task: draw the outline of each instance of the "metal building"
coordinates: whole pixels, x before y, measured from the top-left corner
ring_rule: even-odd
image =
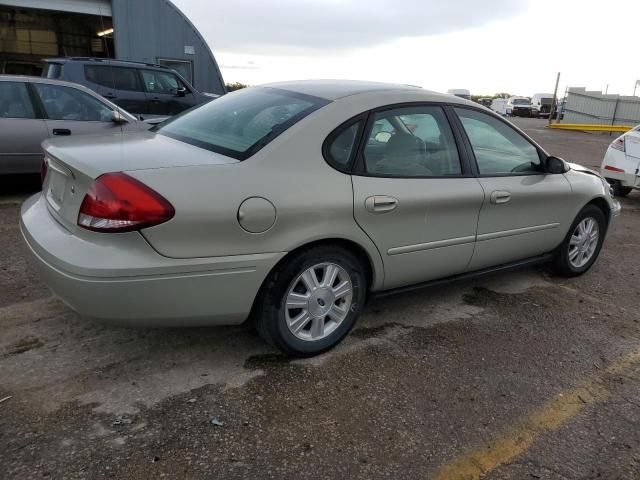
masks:
[[[564,114],[563,121],[566,123],[620,125],[636,125],[640,123],[640,98],[636,96],[623,96],[615,94],[607,94],[597,91],[588,91],[584,88],[572,87],[567,90],[566,102],[563,109]]]
[[[193,84],[200,91],[223,94],[225,90],[223,79],[212,52],[198,31],[174,4],[167,0],[0,0],[0,73],[39,75],[42,68],[41,59],[51,57],[100,57],[160,64],[174,68]]]

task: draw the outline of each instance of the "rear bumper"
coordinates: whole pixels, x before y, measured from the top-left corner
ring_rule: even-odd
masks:
[[[53,218],[49,212],[44,198],[39,194],[27,200],[22,206],[20,222],[21,232],[45,282],[58,297],[82,316],[106,322],[134,326],[183,326],[240,324],[247,318],[256,295],[264,279],[285,253],[276,253],[193,259],[174,259],[161,256],[136,232],[124,234],[97,234],[89,232],[82,238],[68,231]]]

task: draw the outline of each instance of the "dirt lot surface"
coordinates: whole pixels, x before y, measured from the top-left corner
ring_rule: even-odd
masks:
[[[50,295],[30,263],[17,226],[19,203],[38,187],[34,179],[3,179],[0,190],[0,477],[10,479],[52,478],[79,479],[215,478],[226,479],[360,479],[640,479],[640,256],[640,193],[623,200],[623,213],[594,268],[581,278],[568,280],[555,277],[542,267],[370,301],[353,334],[335,350],[314,359],[289,361],[265,345],[246,327],[167,330],[114,328],[84,321]],[[589,167],[599,165],[610,136],[545,130],[542,120],[516,121],[551,152]]]

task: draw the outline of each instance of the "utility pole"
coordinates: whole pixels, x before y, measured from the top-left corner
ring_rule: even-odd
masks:
[[[551,125],[552,121],[553,114],[557,111],[557,94],[559,83],[561,73],[559,72],[558,72],[554,91],[552,105],[548,120],[548,125]]]

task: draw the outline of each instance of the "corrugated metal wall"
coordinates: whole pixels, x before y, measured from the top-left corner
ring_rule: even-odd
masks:
[[[567,99],[564,109],[564,123],[579,123],[611,125],[615,124],[632,125],[640,124],[640,97],[605,94],[595,91],[588,91],[584,88],[568,88]]]
[[[116,58],[157,64],[159,58],[191,60],[193,64],[194,86],[201,91],[222,94],[226,91],[219,68],[209,47],[191,22],[168,0],[112,0],[113,23]]]

